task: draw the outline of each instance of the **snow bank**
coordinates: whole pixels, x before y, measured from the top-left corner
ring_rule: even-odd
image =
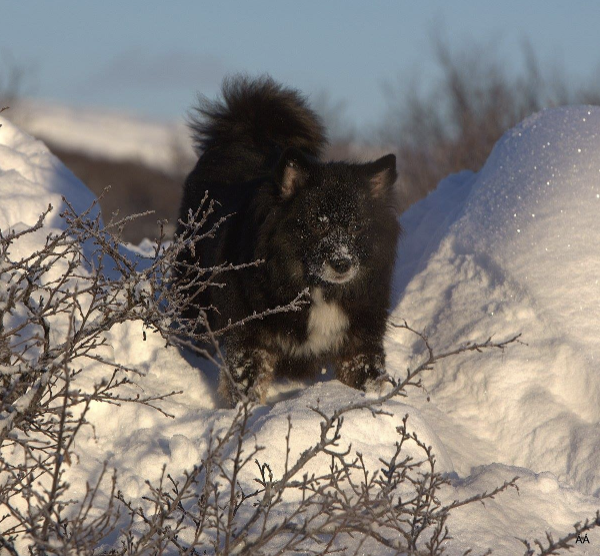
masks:
[[[50,203],[54,208],[46,223],[52,227],[61,227],[62,223],[59,214],[64,207],[63,196],[71,202],[76,211],[81,212],[90,207],[95,197],[48,149],[42,142],[36,140],[5,119],[0,118],[2,125],[0,129],[0,229],[5,230],[9,227],[21,224],[34,225]]]
[[[416,329],[426,330],[436,350],[455,347],[469,340],[502,339],[521,331],[524,344],[509,347],[504,353],[488,352],[448,359],[424,378],[430,402],[422,392],[412,391],[405,400],[390,402],[386,408],[392,415],[375,418],[365,412],[348,415],[343,430],[343,440],[365,455],[372,470],[393,450],[402,416],[410,414],[409,427],[434,448],[440,468],[456,479],[445,499],[466,498],[519,475],[520,495],[509,491],[486,503],[467,506],[455,511],[449,524],[454,540],[448,543],[448,555],[456,555],[471,547],[476,554],[492,547],[499,556],[521,554],[524,548],[516,538],[543,538],[548,530],[556,536],[570,532],[573,523],[592,516],[600,504],[600,432],[600,339],[595,332],[600,321],[600,223],[600,109],[570,108],[544,112],[527,120],[503,137],[480,174],[464,173],[444,179],[436,191],[403,215],[404,236],[396,269],[393,320],[405,319]],[[114,327],[109,336],[110,355],[114,360],[136,366],[144,375],[138,386],[148,395],[183,390],[162,404],[173,420],[139,405],[95,406],[90,412],[97,434],[86,429],[77,440],[78,461],[69,470],[74,497],[85,491],[85,482],[97,477],[104,461],[118,470],[119,487],[127,498],[139,499],[147,493],[146,479],[156,483],[165,464],[174,477],[198,463],[206,448],[210,431],[224,430],[234,413],[220,407],[216,394],[217,374],[207,363],[168,347],[153,333],[143,340],[141,322]],[[34,222],[50,201],[59,206],[61,194],[83,210],[92,196],[43,146],[4,121],[0,133],[0,228]],[[288,414],[292,420],[292,457],[317,440],[320,419],[307,407],[317,404],[326,411],[364,396],[332,380],[311,385],[284,383],[274,386],[270,404],[260,409],[251,425],[258,445],[266,446],[259,459],[270,462],[276,474],[283,466]],[[389,370],[401,377],[406,367],[420,361],[423,350],[417,339],[405,331],[390,328],[387,340]],[[589,533],[590,544],[577,546],[577,554],[598,554],[600,533]],[[91,381],[101,376],[98,367],[86,369]]]
[[[515,474],[548,473],[562,485],[554,489],[551,500],[560,505],[565,499],[558,488],[571,489],[596,498],[575,497],[569,511],[576,512],[586,505],[600,507],[600,340],[598,333],[600,314],[600,109],[589,107],[570,107],[543,112],[527,119],[499,140],[484,168],[476,175],[466,172],[443,181],[435,192],[407,212],[402,221],[406,231],[396,270],[396,304],[392,319],[406,319],[414,328],[426,330],[435,346],[443,349],[472,340],[499,339],[521,332],[524,345],[509,348],[501,355],[491,352],[444,362],[425,380],[432,404],[416,403],[445,446],[460,477],[470,477],[475,467],[497,463],[526,469]],[[420,349],[407,333],[388,336],[388,355],[391,368],[403,369]],[[559,530],[563,525],[549,517],[562,514],[562,509],[548,513],[533,498],[525,513]],[[596,553],[600,539],[596,532]]]

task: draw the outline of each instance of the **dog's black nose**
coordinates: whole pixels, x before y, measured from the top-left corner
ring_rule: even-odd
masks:
[[[352,260],[349,258],[343,257],[345,258],[340,258],[332,259],[330,262],[331,267],[339,274],[343,274],[347,273],[350,269],[352,265]]]

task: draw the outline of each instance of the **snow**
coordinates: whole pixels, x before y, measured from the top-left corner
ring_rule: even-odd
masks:
[[[55,208],[47,221],[51,226],[60,227],[61,221],[58,215],[64,205],[62,197],[67,198],[77,212],[82,212],[91,205],[95,197],[59,160],[50,153],[47,147],[5,120],[1,120],[3,124],[0,130],[0,229],[5,230],[18,224],[22,224],[31,226],[36,223],[41,213],[47,210],[49,203]]]
[[[168,173],[178,169],[172,166],[177,163],[176,152],[193,161],[194,153],[190,136],[184,122],[175,123],[154,121],[104,109],[77,108],[46,101],[20,100],[13,114],[9,111],[5,113],[7,118],[14,119],[23,129],[35,136],[67,150],[81,152],[94,156],[119,161],[138,161],[148,166]]]
[[[406,244],[414,259],[398,265],[398,284],[406,284],[393,316],[407,318],[416,329],[425,329],[444,348],[472,339],[522,332],[525,344],[506,351],[500,362],[493,352],[438,367],[427,381],[436,404],[458,426],[468,423],[471,436],[497,462],[522,466],[537,472],[549,471],[581,492],[600,495],[600,475],[590,461],[600,461],[600,436],[595,426],[600,419],[600,340],[596,331],[600,316],[600,261],[595,254],[600,253],[600,199],[600,131],[598,110],[584,107],[545,112],[532,117],[503,136],[480,174],[451,178],[406,216]],[[411,232],[427,220],[436,222],[446,189],[455,189],[446,220],[440,224],[441,231],[429,230],[425,259],[415,263],[422,242]],[[460,474],[485,462],[476,450],[469,459],[456,460]],[[389,339],[392,365],[400,365],[403,340],[398,336]],[[470,394],[457,403],[457,394],[466,389]]]
[[[433,193],[403,214],[404,237],[399,245],[391,320],[426,332],[436,352],[454,348],[469,341],[502,340],[521,332],[521,343],[499,350],[465,354],[444,360],[423,376],[425,391],[411,390],[408,397],[385,404],[390,415],[375,418],[365,411],[346,415],[342,442],[365,455],[367,466],[375,471],[393,453],[397,427],[408,413],[408,425],[435,453],[439,469],[454,479],[444,499],[462,499],[493,488],[518,475],[519,494],[510,489],[485,503],[456,508],[448,523],[453,539],[446,546],[450,556],[472,549],[476,555],[492,547],[496,556],[522,554],[525,548],[517,539],[545,538],[547,530],[557,537],[571,532],[573,523],[593,516],[600,503],[600,338],[597,331],[600,320],[600,108],[570,107],[546,111],[531,117],[503,136],[479,174],[465,172],[446,178]],[[148,332],[144,342],[141,321],[116,326],[109,332],[109,357],[142,371],[139,387],[148,395],[182,390],[160,405],[173,419],[139,405],[96,405],[90,410],[96,433],[84,428],[77,441],[78,458],[68,471],[74,497],[85,492],[85,483],[98,476],[105,460],[118,471],[118,483],[125,496],[137,500],[148,493],[145,481],[158,482],[163,464],[174,477],[201,461],[211,432],[227,428],[234,410],[224,409],[217,395],[217,371],[201,360],[164,345],[158,335]],[[35,223],[50,202],[55,208],[43,232],[19,246],[25,252],[61,223],[58,217],[63,195],[81,211],[92,202],[92,194],[41,144],[4,120],[0,133],[0,229]],[[274,384],[267,405],[259,409],[250,427],[258,444],[265,447],[259,458],[270,463],[276,476],[283,468],[289,414],[292,424],[291,459],[316,441],[320,419],[309,407],[317,405],[328,411],[366,396],[326,377],[310,386],[291,382]],[[410,332],[390,326],[386,341],[388,370],[398,377],[424,358],[423,342]],[[576,546],[576,554],[598,554],[600,531],[588,532],[590,543]],[[99,365],[85,369],[91,381],[101,378]],[[314,460],[307,472],[329,464],[325,460]],[[242,484],[252,484],[250,475],[241,476]]]

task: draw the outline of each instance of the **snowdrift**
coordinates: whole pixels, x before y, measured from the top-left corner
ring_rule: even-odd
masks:
[[[433,346],[442,350],[490,337],[503,339],[520,332],[522,343],[501,352],[466,354],[444,361],[424,377],[426,393],[412,390],[403,402],[391,401],[386,408],[390,417],[356,413],[346,417],[343,440],[364,454],[372,470],[393,451],[397,427],[407,412],[410,426],[436,453],[439,468],[454,478],[447,500],[463,498],[491,489],[518,474],[520,494],[510,490],[485,503],[462,507],[451,514],[448,555],[460,554],[470,547],[477,553],[493,548],[494,554],[510,556],[524,552],[518,538],[542,538],[548,530],[556,537],[570,532],[573,524],[593,515],[600,504],[600,338],[597,332],[600,315],[600,108],[572,107],[542,112],[524,121],[500,139],[484,168],[477,174],[465,172],[445,179],[435,191],[401,217],[405,233],[399,249],[391,320],[426,332]],[[136,367],[145,374],[139,384],[145,393],[184,390],[182,394],[162,403],[173,420],[139,405],[99,406],[91,410],[97,434],[84,430],[77,443],[78,461],[69,469],[73,496],[81,495],[88,480],[98,476],[104,460],[118,471],[119,487],[128,498],[141,498],[146,492],[145,480],[158,481],[164,464],[173,476],[196,465],[206,448],[210,431],[226,428],[234,412],[220,408],[216,392],[216,371],[200,360],[167,347],[151,333],[143,342],[141,322],[113,328],[109,338],[114,359]],[[63,194],[79,211],[87,208],[93,199],[89,191],[41,144],[3,120],[0,130],[0,229],[35,223],[50,202],[55,207],[45,231],[62,225],[58,216]],[[260,458],[271,463],[275,472],[283,465],[288,414],[293,422],[291,452],[299,454],[317,437],[319,418],[307,407],[317,403],[326,410],[365,396],[330,379],[314,385],[278,384],[252,424],[257,443],[266,447]],[[399,377],[423,358],[423,344],[415,335],[391,326],[387,337],[388,371]],[[577,546],[577,554],[598,554],[600,532],[591,531],[588,544]],[[98,368],[87,369],[92,381]]]
[[[4,231],[8,228],[19,224],[34,225],[50,203],[55,208],[46,223],[52,227],[61,227],[62,223],[59,214],[64,206],[62,197],[67,198],[77,212],[81,212],[90,207],[95,197],[57,158],[52,155],[44,144],[25,133],[6,120],[0,119],[1,126],[0,131],[0,229]]]
[[[432,398],[458,429],[468,423],[470,439],[497,462],[525,467],[536,472],[548,471],[579,490],[596,496],[600,495],[600,475],[594,462],[600,462],[600,338],[596,332],[600,317],[600,119],[599,110],[583,107],[554,110],[537,114],[506,134],[494,149],[483,170],[477,175],[462,174],[443,181],[437,190],[405,216],[407,257],[400,251],[397,269],[398,302],[393,314],[407,319],[417,329],[425,329],[441,344],[450,346],[465,340],[521,332],[524,345],[507,351],[499,361],[493,353],[440,367],[427,379]],[[454,458],[460,475],[483,462],[476,454]],[[389,352],[402,352],[403,338],[390,336]],[[392,367],[400,366],[401,357],[393,361]]]

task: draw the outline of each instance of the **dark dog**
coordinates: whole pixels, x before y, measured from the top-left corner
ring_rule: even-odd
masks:
[[[219,204],[222,215],[231,215],[218,229],[214,238],[205,239],[181,257],[182,267],[210,268],[226,262],[238,265],[262,259],[263,264],[222,274],[219,280],[225,287],[208,287],[197,297],[198,305],[205,308],[213,331],[246,317],[288,303],[306,289],[309,302],[299,311],[284,312],[251,321],[224,334],[226,363],[235,383],[222,375],[219,390],[231,404],[237,402],[242,392],[262,402],[273,375],[311,376],[327,364],[333,364],[338,380],[355,388],[364,388],[367,382],[380,376],[384,368],[383,338],[386,326],[392,272],[400,229],[394,209],[395,156],[390,154],[371,163],[320,162],[319,157],[325,144],[324,127],[299,93],[276,84],[271,78],[236,78],[224,82],[222,101],[202,103],[191,126],[200,156],[185,184],[181,218],[198,209],[206,193]],[[179,234],[186,234],[180,225]]]

